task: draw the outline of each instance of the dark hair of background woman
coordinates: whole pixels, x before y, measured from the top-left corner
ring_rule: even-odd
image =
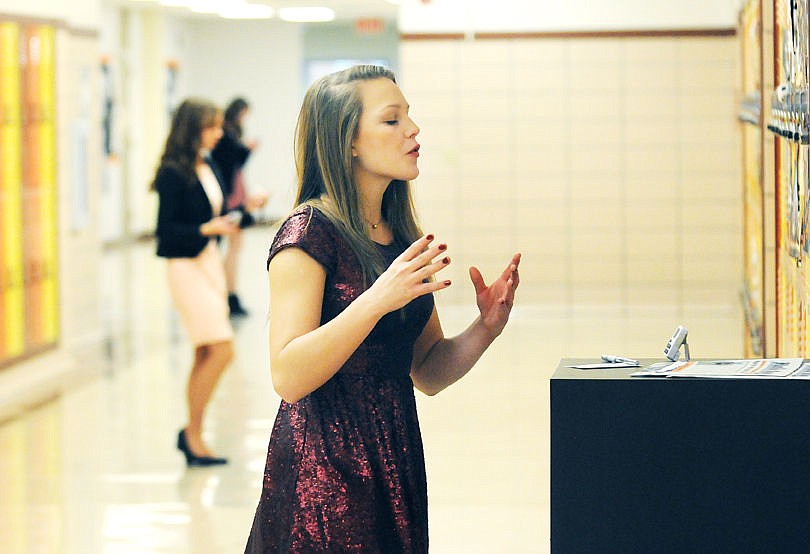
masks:
[[[220,109],[210,101],[202,99],[190,98],[180,103],[173,116],[169,133],[158,167],[158,172],[165,167],[171,167],[187,177],[190,185],[196,182],[196,165],[201,145],[201,134],[204,129],[215,124]],[[151,190],[155,190],[154,179],[150,186]]]
[[[234,136],[234,138],[241,139],[243,131],[241,124],[239,120],[239,114],[245,109],[250,107],[248,103],[243,97],[238,97],[233,99],[227,107],[224,113],[224,117],[223,128],[225,132]]]

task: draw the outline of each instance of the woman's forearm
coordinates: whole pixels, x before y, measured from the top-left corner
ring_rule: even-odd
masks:
[[[443,338],[437,341],[429,351],[422,362],[412,370],[412,378],[416,387],[426,394],[432,395],[436,394],[466,375],[497,336],[484,326],[479,316],[465,331],[452,338]]]

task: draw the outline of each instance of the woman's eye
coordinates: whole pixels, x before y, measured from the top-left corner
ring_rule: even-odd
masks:
[[[398,124],[398,120],[388,120],[384,122],[388,125],[394,125]]]

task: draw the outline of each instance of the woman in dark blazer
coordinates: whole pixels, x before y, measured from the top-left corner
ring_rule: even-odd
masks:
[[[224,113],[223,135],[212,151],[211,156],[221,172],[222,183],[228,209],[238,209],[242,214],[241,229],[254,223],[251,211],[261,208],[268,201],[265,194],[247,196],[242,179],[242,169],[258,143],[254,140],[247,142],[243,142],[243,125],[250,108],[248,103],[244,98],[238,97],[231,101]],[[242,305],[237,292],[237,275],[238,257],[241,247],[241,234],[237,232],[228,237],[228,245],[224,261],[228,291],[228,302],[231,316],[244,316],[248,313]]]
[[[221,375],[233,356],[233,331],[229,321],[223,263],[216,244],[217,237],[234,234],[239,228],[228,216],[221,215],[225,204],[221,184],[207,155],[222,135],[222,113],[213,103],[204,100],[187,99],[177,108],[152,187],[160,195],[156,230],[157,256],[167,258],[168,281],[172,300],[190,341],[195,346],[194,361],[187,382],[188,422],[178,433],[177,446],[183,453],[189,466],[225,464],[228,460],[214,455],[202,439],[203,416],[207,405]]]

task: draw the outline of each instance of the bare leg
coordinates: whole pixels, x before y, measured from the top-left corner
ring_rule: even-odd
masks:
[[[234,355],[233,344],[231,340],[197,347],[195,354],[195,361],[190,373],[187,385],[187,396],[189,415],[188,424],[186,428],[186,438],[192,452],[198,456],[212,456],[202,439],[202,426],[205,409],[222,374]]]
[[[238,257],[241,247],[241,231],[232,234],[228,238],[228,245],[226,254],[223,262],[225,270],[227,291],[231,294],[236,292],[237,282],[237,273]]]

